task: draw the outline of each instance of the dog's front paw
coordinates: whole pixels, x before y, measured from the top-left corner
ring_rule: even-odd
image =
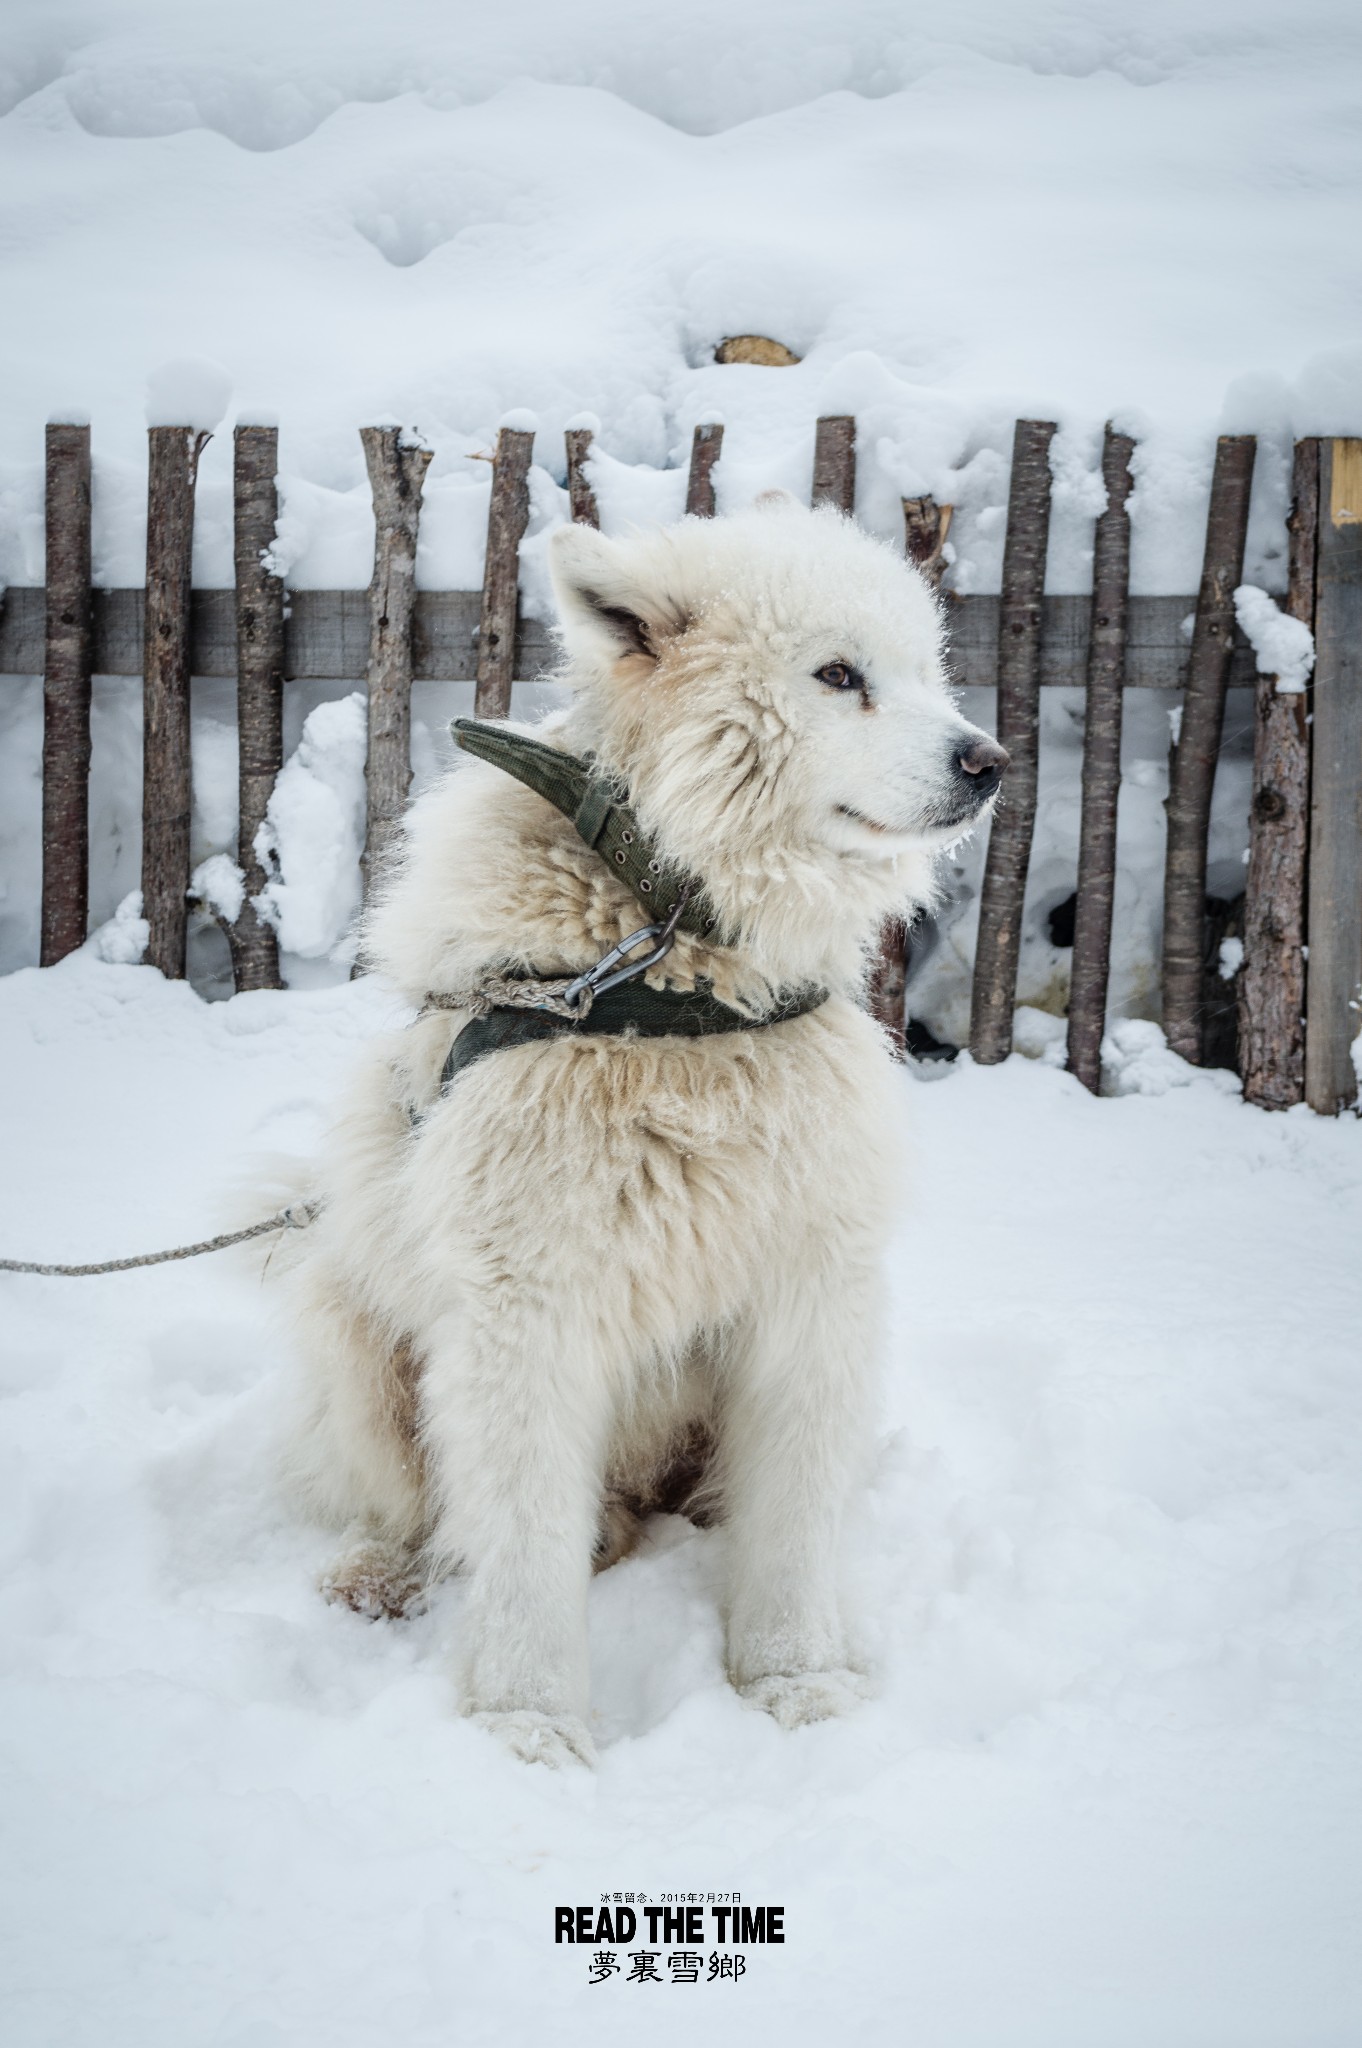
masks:
[[[525,1762],[538,1763],[557,1768],[576,1763],[592,1766],[596,1761],[594,1745],[584,1723],[572,1716],[553,1716],[533,1710],[476,1712],[472,1717],[475,1724],[492,1732],[510,1754]]]
[[[750,1704],[770,1714],[782,1727],[791,1728],[852,1712],[870,1696],[870,1685],[862,1675],[846,1668],[787,1675],[778,1673],[747,1682],[738,1688],[742,1697]]]
[[[345,1552],[320,1579],[320,1589],[327,1602],[346,1606],[370,1620],[402,1618],[424,1608],[426,1591],[424,1576],[410,1550],[376,1539],[362,1543]]]

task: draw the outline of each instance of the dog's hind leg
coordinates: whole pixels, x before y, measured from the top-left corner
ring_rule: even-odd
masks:
[[[800,1271],[787,1270],[748,1324],[732,1336],[721,1434],[721,1466],[730,1559],[727,1629],[729,1674],[742,1694],[787,1727],[847,1711],[866,1695],[865,1679],[851,1668],[840,1600],[840,1537],[845,1504],[862,1467],[868,1424],[868,1390],[878,1314],[878,1277],[873,1268],[836,1273],[811,1261]]]
[[[390,1536],[371,1520],[360,1519],[347,1531],[343,1548],[321,1578],[320,1589],[327,1602],[348,1607],[368,1619],[398,1619],[423,1610],[427,1581],[419,1548]]]
[[[587,1726],[587,1595],[598,1528],[609,1411],[608,1383],[594,1335],[543,1293],[524,1290],[511,1308],[505,1296],[445,1317],[427,1344],[425,1449],[433,1488],[442,1510],[434,1541],[438,1555],[459,1558],[470,1582],[461,1683],[464,1709],[524,1759],[555,1764],[594,1758]]]

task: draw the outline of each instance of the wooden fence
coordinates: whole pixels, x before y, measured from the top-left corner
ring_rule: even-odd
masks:
[[[1307,440],[1296,444],[1287,610],[1315,628],[1318,661],[1308,694],[1285,694],[1259,674],[1235,623],[1255,449],[1251,436],[1224,436],[1217,445],[1200,590],[1195,597],[1128,595],[1131,439],[1108,428],[1102,459],[1109,504],[1097,524],[1092,597],[1045,597],[1052,422],[1017,422],[1000,596],[947,597],[952,673],[961,684],[998,689],[997,733],[1012,755],[1005,802],[990,830],[972,996],[970,1052],[984,1064],[1010,1053],[1026,878],[1034,828],[1041,684],[1085,688],[1087,708],[1068,1044],[1070,1070],[1097,1090],[1111,939],[1122,699],[1132,686],[1182,691],[1181,729],[1170,763],[1163,965],[1164,1023],[1171,1045],[1195,1063],[1206,1055],[1206,834],[1228,687],[1254,690],[1255,746],[1243,966],[1237,978],[1240,1066],[1250,1101],[1334,1113],[1357,1100],[1351,1049],[1362,1012],[1362,440]],[[507,716],[513,678],[540,672],[554,652],[545,627],[518,615],[518,548],[527,523],[532,433],[502,428],[493,464],[485,574],[481,592],[416,592],[413,574],[427,452],[388,427],[361,430],[376,515],[375,570],[369,591],[291,592],[263,564],[276,527],[277,430],[246,425],[235,429],[235,588],[193,591],[190,578],[195,477],[204,437],[187,428],[150,428],[146,589],[92,589],[90,431],[81,425],[47,428],[47,589],[10,588],[0,611],[0,673],[44,675],[42,963],[51,964],[84,941],[87,919],[91,675],[144,676],[143,892],[151,961],[171,976],[184,976],[190,824],[189,678],[236,675],[240,748],[239,856],[249,899],[229,937],[238,989],[279,986],[275,936],[248,904],[265,884],[253,843],[282,760],[282,687],[290,678],[366,679],[369,698],[367,869],[397,826],[410,782],[410,694],[413,680],[474,680],[478,716]],[[855,494],[855,419],[839,415],[818,421],[810,497],[851,512]],[[939,585],[952,508],[905,499],[905,551]],[[902,1046],[906,932],[889,927],[871,990],[872,1005]],[[712,517],[723,427],[695,429],[686,511]],[[590,433],[568,432],[566,470],[573,519],[598,523],[588,472]]]

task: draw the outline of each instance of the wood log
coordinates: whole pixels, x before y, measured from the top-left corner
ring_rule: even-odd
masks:
[[[953,505],[938,505],[932,496],[901,500],[905,525],[905,545],[907,557],[927,579],[934,590],[939,590],[945,567],[944,550],[953,518]]]
[[[1203,960],[1205,941],[1207,840],[1215,768],[1220,745],[1234,627],[1233,591],[1241,582],[1256,442],[1253,436],[1223,436],[1218,440],[1212,481],[1205,551],[1180,728],[1172,758],[1168,799],[1162,970],[1164,1032],[1172,1049],[1196,1065],[1203,1059]]]
[[[198,460],[210,435],[188,427],[150,427],[145,625],[144,639],[142,861],[143,913],[150,927],[146,961],[173,979],[184,979],[192,797],[190,741],[190,613],[194,499]]]
[[[90,719],[92,648],[90,428],[86,425],[52,424],[46,428],[46,570],[42,822],[41,965],[52,965],[85,942],[88,915]]]
[[[725,337],[715,349],[715,362],[725,365],[741,364],[765,367],[793,366],[801,360],[788,346],[772,338],[753,334]]]
[[[1244,912],[1244,962],[1237,980],[1239,1062],[1246,1100],[1268,1109],[1286,1109],[1304,1099],[1305,992],[1304,922],[1309,810],[1309,737],[1307,692],[1278,693],[1275,675],[1260,676],[1255,695],[1255,737],[1248,868]],[[1306,438],[1295,447],[1286,612],[1309,626],[1313,626],[1320,443]]]
[[[565,435],[567,458],[567,480],[572,520],[599,529],[600,521],[596,499],[585,474],[585,466],[592,447],[593,435],[591,429],[567,429]]]
[[[285,679],[364,678],[369,638],[368,589],[290,591],[285,622]],[[416,681],[471,681],[476,677],[481,591],[419,591],[416,596],[413,675]],[[1185,683],[1190,651],[1180,627],[1197,602],[1194,594],[1131,597],[1128,611],[1126,689],[1178,689]],[[996,594],[944,595],[951,679],[961,687],[993,688],[997,680],[1001,598]],[[1092,604],[1090,595],[1047,595],[1042,606],[1042,687],[1085,688]],[[140,587],[93,590],[94,674],[141,676],[144,594]],[[191,596],[191,669],[196,678],[237,675],[236,596],[230,589],[196,589]],[[45,602],[43,587],[10,586],[0,607],[0,675],[32,676],[44,670]],[[555,653],[549,629],[536,619],[521,619],[517,629],[515,676],[532,678]],[[1257,680],[1253,650],[1236,627],[1229,687],[1254,689]]]
[[[903,918],[890,917],[882,927],[877,955],[871,970],[867,995],[868,1009],[889,1036],[894,1058],[903,1059],[906,1053],[905,993],[910,941],[909,925]],[[903,500],[906,554],[934,589],[938,589],[945,566],[943,551],[953,512],[952,506],[938,506],[933,497]]]
[[[704,423],[694,428],[685,507],[687,516],[714,517],[716,506],[713,469],[721,454],[725,427],[719,423]]]
[[[370,427],[360,429],[375,513],[375,560],[369,595],[370,633],[367,672],[368,725],[366,843],[362,862],[367,897],[400,825],[411,781],[410,710],[416,555],[422,490],[432,451],[418,445],[403,445],[401,429]]]
[[[284,589],[282,579],[266,568],[263,557],[274,542],[277,520],[278,431],[271,426],[241,425],[234,434],[234,552],[236,581],[238,770],[239,800],[238,863],[246,879],[246,898],[237,921],[228,930],[236,991],[281,988],[276,935],[251,904],[268,879],[253,844],[282,764],[282,698],[284,651]]]
[[[529,520],[528,476],[534,433],[503,427],[498,434],[490,502],[478,648],[475,715],[480,718],[506,718],[509,714],[515,662],[518,600],[518,549]]]
[[[1050,513],[1049,447],[1057,426],[1052,422],[1025,420],[1016,422],[1002,576],[998,663],[997,739],[1011,755],[1000,802],[991,825],[982,894],[971,1003],[970,1052],[979,1064],[999,1063],[1010,1055],[1025,890],[1036,808],[1042,608]]]
[[[1305,1099],[1318,1114],[1335,1114],[1357,1101],[1358,1086],[1350,1052],[1362,1024],[1362,439],[1328,439],[1321,444],[1315,614],[1316,656],[1313,703]]]
[[[824,416],[817,420],[811,499],[812,505],[831,504],[849,516],[854,512],[856,465],[855,439],[856,424],[853,416]]]
[[[1080,833],[1067,1040],[1067,1067],[1093,1094],[1100,1086],[1100,1048],[1105,1024],[1114,892],[1129,578],[1130,524],[1127,503],[1132,484],[1129,466],[1136,444],[1107,424],[1101,461],[1108,505],[1097,521],[1094,552],[1092,629],[1088,665]]]

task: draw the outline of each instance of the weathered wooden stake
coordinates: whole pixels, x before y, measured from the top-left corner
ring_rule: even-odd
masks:
[[[1180,728],[1171,761],[1167,824],[1162,971],[1164,1032],[1172,1049],[1196,1065],[1203,1057],[1203,971],[1208,827],[1217,756],[1219,751],[1235,624],[1233,593],[1241,582],[1256,442],[1253,436],[1223,436],[1218,440],[1211,491],[1205,552]]]
[[[953,505],[938,505],[932,496],[901,500],[905,525],[905,546],[907,557],[929,581],[933,589],[939,589],[945,567],[944,549],[953,519]]]
[[[1309,809],[1309,733],[1306,691],[1278,693],[1274,675],[1257,678],[1255,693],[1255,738],[1249,857],[1244,916],[1244,959],[1237,986],[1239,1062],[1246,1100],[1268,1109],[1286,1109],[1304,1097],[1305,995],[1304,921]],[[1286,612],[1308,625],[1313,625],[1320,443],[1314,438],[1295,444]]]
[[[504,718],[509,715],[515,663],[518,585],[518,549],[529,520],[528,474],[534,439],[533,433],[504,427],[499,429],[490,503],[478,651],[475,715],[481,718]]]
[[[1100,1047],[1105,1023],[1116,862],[1117,823],[1129,581],[1130,527],[1127,503],[1132,484],[1129,466],[1136,444],[1107,424],[1101,462],[1108,503],[1096,526],[1093,580],[1093,609],[1087,677],[1080,836],[1067,1037],[1067,1067],[1094,1095],[1100,1083]]]
[[[90,428],[86,425],[52,424],[46,428],[46,612],[43,739],[41,965],[50,966],[81,945],[86,937],[88,901],[90,722],[92,648]]]
[[[146,960],[170,978],[184,979],[192,797],[190,745],[190,614],[194,497],[198,460],[209,435],[189,427],[150,427],[144,650],[142,864],[143,913],[150,926]]]
[[[284,591],[282,579],[265,568],[262,557],[274,542],[277,518],[278,431],[273,426],[243,425],[234,430],[234,538],[237,640],[239,784],[238,863],[246,878],[246,899],[236,923],[228,931],[237,991],[281,988],[276,934],[254,909],[250,899],[265,887],[266,876],[253,846],[282,763],[282,697],[284,654]]]
[[[593,435],[591,429],[569,429],[565,433],[567,456],[567,480],[572,521],[599,529],[600,521],[596,500],[585,473],[585,465],[592,447]]]
[[[979,1064],[999,1063],[1010,1055],[1022,918],[1036,806],[1042,609],[1050,513],[1049,445],[1057,429],[1054,422],[1023,420],[1016,422],[1002,576],[998,655],[997,738],[1011,756],[1002,797],[991,826],[982,894],[971,1003],[970,1052]]]
[[[1358,1086],[1350,1051],[1362,1025],[1362,439],[1331,439],[1321,444],[1315,626],[1316,642],[1313,701],[1309,891],[1309,941],[1305,1091],[1311,1109],[1331,1115],[1357,1101]]]
[[[888,1034],[895,1058],[905,1058],[905,994],[910,933],[905,919],[888,918],[881,930],[878,954],[868,982],[867,1001],[870,1012]],[[938,506],[933,497],[903,500],[906,554],[934,589],[938,589],[945,566],[943,552],[953,513],[952,506]]]
[[[369,596],[370,638],[367,671],[368,720],[366,845],[363,860],[366,896],[379,873],[404,811],[411,777],[410,710],[416,554],[423,482],[433,451],[416,444],[404,445],[400,428],[367,427],[360,430],[375,512],[375,561]]]
[[[824,416],[817,420],[811,500],[812,505],[832,504],[848,515],[854,511],[856,464],[855,440],[856,426],[854,416]]]
[[[724,432],[723,424],[705,422],[694,429],[685,508],[688,516],[715,517],[716,506],[713,469],[721,454]]]

